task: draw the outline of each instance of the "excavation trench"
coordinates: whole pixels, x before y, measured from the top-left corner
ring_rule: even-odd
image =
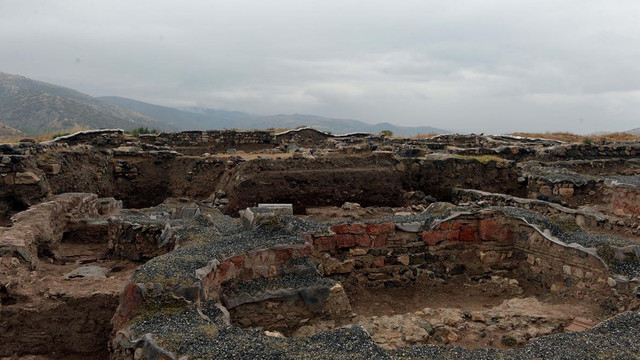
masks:
[[[258,203],[292,203],[296,214],[304,214],[307,207],[322,206],[339,206],[346,202],[357,202],[364,206],[402,206],[408,202],[407,195],[418,191],[433,200],[448,201],[451,197],[451,189],[456,187],[469,188],[520,196],[526,196],[526,187],[517,181],[518,176],[514,164],[494,161],[482,162],[473,157],[461,158],[396,158],[391,152],[364,156],[334,156],[311,159],[294,159],[283,154],[283,158],[243,158],[235,156],[179,156],[163,153],[136,153],[107,156],[101,152],[68,151],[56,154],[49,162],[61,165],[59,172],[42,174],[41,186],[55,194],[70,192],[89,192],[122,200],[125,208],[144,208],[158,205],[167,198],[187,197],[191,199],[214,203],[227,214],[234,215],[240,210]],[[34,203],[34,198],[42,198],[48,191],[41,191],[37,194],[22,194],[29,186],[16,187],[15,201],[2,202],[12,207],[5,211],[5,218],[18,211],[21,203]],[[215,194],[225,194],[218,199]],[[412,200],[423,201],[423,197]]]
[[[537,337],[563,332],[569,329],[585,330],[607,318],[602,308],[596,304],[587,305],[582,301],[546,294],[527,283],[520,287],[522,280],[496,275],[473,279],[466,275],[451,276],[447,279],[437,279],[424,275],[402,285],[371,286],[371,284],[352,284],[353,279],[341,276],[346,298],[331,294],[327,304],[335,309],[319,312],[309,311],[303,298],[298,295],[293,295],[235,307],[230,312],[233,323],[237,326],[270,331],[276,331],[290,337],[308,336],[347,325],[360,324],[370,333],[377,344],[388,349],[421,344],[458,345],[468,348],[492,348],[505,349],[522,346]]]
[[[505,349],[523,346],[534,338],[569,331],[585,331],[618,311],[619,300],[607,284],[607,272],[599,260],[590,255],[551,242],[536,230],[519,220],[494,214],[488,217],[463,216],[443,223],[434,230],[417,234],[393,229],[392,223],[337,225],[332,228],[336,235],[313,237],[315,250],[310,257],[328,282],[310,279],[315,277],[309,270],[299,275],[288,274],[278,280],[279,286],[269,288],[263,280],[231,281],[222,284],[222,301],[229,309],[232,321],[236,326],[279,332],[288,337],[307,336],[346,325],[360,324],[370,333],[377,344],[388,349],[420,344],[459,345],[469,348],[490,348]],[[371,243],[361,239],[369,236]]]
[[[112,330],[111,320],[119,302],[119,295],[124,284],[137,265],[124,260],[108,259],[106,243],[87,243],[63,241],[55,250],[41,252],[40,264],[37,271],[30,276],[28,272],[15,277],[19,282],[13,284],[11,290],[4,294],[0,287],[0,298],[2,302],[0,309],[0,325],[4,330],[0,335],[1,348],[0,356],[23,355],[45,355],[51,359],[108,359],[108,340]],[[76,275],[68,275],[79,270],[84,270]]]
[[[113,199],[100,198],[92,194],[75,193],[55,196],[48,202],[36,205],[15,216],[16,221],[12,227],[0,229],[0,238],[25,240],[24,245],[16,243],[14,252],[2,251],[0,258],[0,320],[0,356],[44,355],[49,359],[108,359],[108,340],[112,328],[110,322],[117,307],[122,287],[137,265],[129,261],[110,258],[107,253],[107,223],[105,218],[121,205]]]

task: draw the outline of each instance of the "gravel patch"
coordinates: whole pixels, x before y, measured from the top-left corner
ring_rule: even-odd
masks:
[[[172,279],[175,283],[190,284],[198,280],[195,273],[196,269],[206,266],[209,261],[216,259],[220,261],[231,256],[245,254],[253,250],[270,248],[279,245],[304,245],[306,241],[303,235],[315,225],[307,221],[302,220],[280,219],[271,227],[260,227],[246,231],[229,219],[212,223],[203,223],[199,226],[190,226],[180,231],[181,241],[185,245],[167,254],[155,258],[142,265],[134,275],[134,282],[154,282]],[[236,234],[232,231],[241,231]]]
[[[469,350],[458,347],[445,347],[429,345],[425,346],[406,347],[392,352],[393,356],[398,359],[466,359],[472,360],[493,359],[622,359],[640,359],[640,334],[637,330],[640,325],[640,313],[634,312],[626,312],[605,321],[593,329],[581,332],[568,332],[539,338],[519,349],[502,351],[498,350],[486,349]]]

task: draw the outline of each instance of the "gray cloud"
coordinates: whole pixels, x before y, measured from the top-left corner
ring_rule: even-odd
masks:
[[[640,6],[637,1],[551,0],[525,1],[492,0],[316,1],[308,0],[268,1],[248,0],[172,2],[168,1],[0,1],[0,70],[70,87],[95,95],[118,95],[165,105],[215,107],[258,113],[309,113],[326,116],[355,118],[369,122],[387,121],[407,125],[428,125],[462,131],[489,132],[528,131],[570,131],[582,133],[625,130],[640,126],[636,116],[640,111]]]

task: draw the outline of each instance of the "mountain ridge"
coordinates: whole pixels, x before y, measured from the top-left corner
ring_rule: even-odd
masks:
[[[116,96],[93,97],[73,89],[32,79],[22,76],[0,72],[0,136],[5,137],[26,136],[65,131],[76,128],[119,128],[130,130],[141,127],[151,128],[163,131],[230,129],[250,130],[256,129],[291,128],[309,126],[324,131],[334,133],[364,132],[377,133],[386,129],[397,135],[407,136],[422,133],[442,133],[447,131],[429,126],[415,127],[398,126],[390,123],[369,124],[358,120],[329,118],[315,115],[293,114],[262,115],[236,111],[198,107],[176,108],[148,103],[128,98]]]
[[[0,124],[0,138],[19,137],[24,135],[24,133],[18,130],[1,123]]]
[[[200,130],[213,129],[240,129],[245,130],[279,128],[293,128],[303,126],[309,126],[324,131],[335,133],[363,132],[378,133],[383,130],[389,130],[398,135],[413,135],[421,133],[446,133],[447,131],[430,126],[412,127],[399,126],[388,123],[369,124],[358,120],[329,118],[315,115],[297,114],[258,115],[235,111],[199,107],[175,108],[152,104],[128,98],[112,96],[99,97],[106,101],[110,101],[117,105],[137,111],[161,121],[168,118],[167,113],[177,118],[185,119],[188,123],[197,124],[190,129]]]
[[[168,130],[173,128],[144,115],[95,98],[72,89],[15,75],[0,72],[0,123],[18,130],[28,135],[58,131],[76,127],[109,128],[116,128],[133,129],[140,126],[159,127]]]

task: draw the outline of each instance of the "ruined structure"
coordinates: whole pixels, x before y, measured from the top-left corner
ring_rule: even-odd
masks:
[[[0,144],[0,357],[38,355],[53,359],[70,357],[99,359],[330,358],[382,359],[481,358],[637,358],[640,351],[639,279],[640,193],[639,143],[573,144],[506,136],[445,135],[424,139],[395,139],[363,134],[333,135],[306,128],[282,133],[219,131],[129,136],[118,130],[83,132],[44,143]]]

